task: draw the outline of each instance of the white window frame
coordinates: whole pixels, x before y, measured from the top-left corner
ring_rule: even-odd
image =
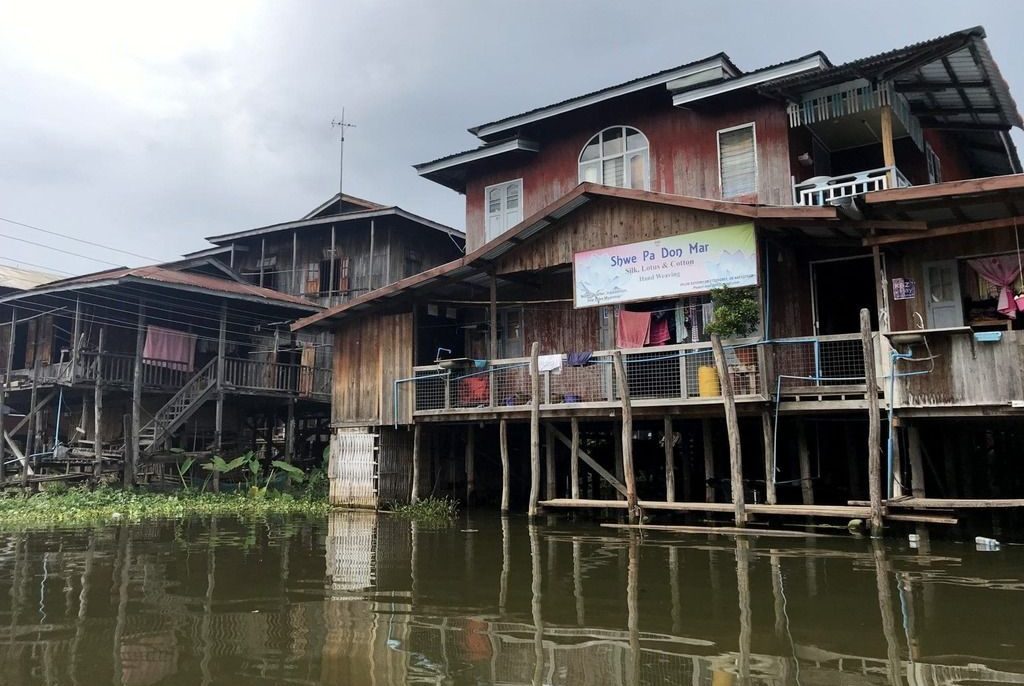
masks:
[[[718,174],[720,197],[724,199],[735,197],[742,197],[742,195],[736,196],[725,196],[724,189],[721,150],[721,135],[746,128],[750,128],[752,132],[752,138],[754,157],[754,174],[753,193],[757,194],[758,190],[759,172],[759,165],[758,150],[756,128],[756,121],[746,123],[722,129],[716,130],[716,153],[718,169]]]
[[[646,150],[646,157],[644,169],[645,181],[642,190],[650,192],[652,185],[651,162],[651,146],[649,137],[638,127],[626,124],[619,124],[605,127],[588,138],[577,154],[578,183],[584,182],[582,168],[584,164],[598,163],[603,175],[604,161],[621,157],[623,161],[623,179],[625,183],[629,170],[625,160],[628,154]],[[583,163],[582,156],[587,147],[594,138],[600,136],[606,131],[615,129],[623,129],[623,152],[612,155],[605,155],[601,154],[596,158]],[[644,139],[646,143],[646,148],[630,151],[625,148],[625,129],[632,129],[638,132]],[[629,190],[635,190],[628,184],[620,187]],[[601,182],[600,185],[608,185],[612,187],[619,187]]]
[[[484,187],[484,235],[485,243],[501,235],[516,224],[507,224],[507,209],[506,204],[507,192],[502,194],[502,209],[500,213],[502,220],[501,229],[492,234],[490,230],[490,222],[491,214],[489,210],[489,197],[491,190],[501,187],[505,188],[518,184],[519,194],[519,219],[516,223],[521,223],[525,216],[524,208],[523,177],[517,178]]]

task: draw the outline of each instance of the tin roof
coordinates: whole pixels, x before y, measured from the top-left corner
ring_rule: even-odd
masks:
[[[25,269],[18,267],[4,265],[0,265],[0,288],[5,288],[19,290],[28,290],[59,279],[59,276],[39,271]]]

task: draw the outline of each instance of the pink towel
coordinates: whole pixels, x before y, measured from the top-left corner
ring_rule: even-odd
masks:
[[[617,326],[617,347],[622,348],[637,348],[645,346],[649,339],[651,320],[650,312],[632,312],[625,310],[620,310]]]
[[[154,326],[148,326],[143,355],[143,361],[148,364],[189,372],[194,371],[196,336],[190,333]]]
[[[651,325],[649,339],[651,345],[662,345],[669,341],[671,337],[668,319],[666,316],[653,321]]]

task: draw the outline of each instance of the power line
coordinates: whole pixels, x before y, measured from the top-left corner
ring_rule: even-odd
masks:
[[[0,216],[0,221],[5,222],[51,235],[56,236],[89,245],[139,258],[157,262],[166,261],[118,248],[100,243],[79,238],[66,234],[46,229]]]
[[[65,250],[48,245],[9,235],[0,233],[0,237],[6,238],[51,250],[75,257],[85,259],[110,266],[117,267],[123,266],[116,263]]]

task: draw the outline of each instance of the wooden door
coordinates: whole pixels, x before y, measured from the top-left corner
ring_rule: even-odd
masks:
[[[925,290],[924,294],[926,302],[929,328],[941,328],[963,326],[963,309],[959,279],[959,268],[956,260],[942,260],[923,264],[925,279]]]

